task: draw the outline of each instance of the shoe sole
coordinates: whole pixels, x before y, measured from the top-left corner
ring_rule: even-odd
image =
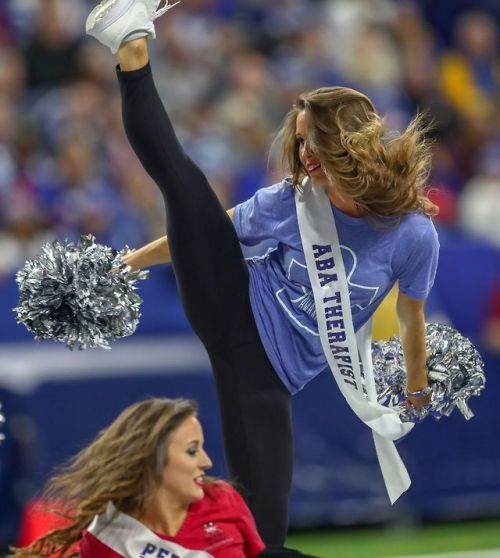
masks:
[[[89,34],[94,30],[101,31],[114,23],[123,16],[126,11],[134,4],[135,0],[128,0],[128,2],[123,2],[123,8],[116,14],[112,20],[107,20],[106,25],[103,29],[99,29],[99,24],[103,14],[112,9],[114,5],[118,3],[121,0],[105,0],[96,6],[89,15],[86,21],[86,33]]]

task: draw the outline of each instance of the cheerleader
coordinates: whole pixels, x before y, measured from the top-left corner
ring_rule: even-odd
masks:
[[[264,545],[257,531],[253,517],[239,493],[226,482],[214,480],[205,474],[212,464],[204,448],[203,432],[194,402],[189,400],[156,398],[135,403],[126,409],[87,447],[75,456],[49,484],[45,492],[44,501],[54,504],[55,512],[66,520],[64,525],[42,536],[25,548],[12,549],[12,557],[79,556],[83,558],[154,558],[161,557],[238,558],[254,558],[264,550]]]
[[[373,429],[381,465],[389,463],[384,474],[392,501],[410,484],[388,443],[408,432],[388,411],[365,398],[374,396],[363,384],[354,336],[366,330],[376,308],[395,282],[399,280],[398,318],[408,373],[408,404],[420,409],[430,400],[426,366],[424,304],[434,279],[438,254],[438,239],[430,217],[436,209],[423,193],[430,161],[419,117],[398,137],[386,138],[383,122],[369,98],[357,91],[336,86],[301,94],[289,113],[278,138],[287,177],[278,184],[259,190],[250,200],[225,213],[202,171],[184,152],[156,90],[149,61],[148,40],[155,38],[154,20],[173,6],[154,0],[104,0],[87,18],[87,32],[117,54],[124,126],[133,150],[164,195],[168,235],[128,255],[125,261],[134,269],[172,261],[186,316],[208,352],[217,386],[229,472],[245,489],[244,495],[266,545],[283,546],[288,526],[288,502],[293,466],[291,396],[319,373],[331,367],[342,392],[357,415]],[[240,244],[254,246],[264,242],[269,250],[246,262]],[[306,227],[326,223],[326,242]],[[385,473],[388,467],[399,478],[391,480]]]

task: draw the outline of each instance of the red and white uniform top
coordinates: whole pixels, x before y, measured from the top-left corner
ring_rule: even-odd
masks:
[[[177,535],[169,536],[154,532],[132,517],[118,511],[110,501],[104,514],[97,515],[84,533],[80,543],[80,558],[253,558],[263,551],[265,546],[259,535],[252,515],[241,496],[228,483],[218,482],[214,485],[206,485],[204,498],[190,506],[186,518]]]

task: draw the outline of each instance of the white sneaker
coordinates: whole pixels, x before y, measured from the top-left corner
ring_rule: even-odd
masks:
[[[181,2],[169,4],[169,0],[164,0],[164,6],[159,8],[163,0],[102,0],[90,13],[86,21],[86,32],[111,49],[112,53],[116,53],[123,42],[147,36],[153,39],[157,37],[153,21]]]

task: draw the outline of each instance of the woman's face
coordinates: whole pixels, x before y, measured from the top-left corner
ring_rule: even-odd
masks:
[[[299,157],[302,165],[312,180],[315,186],[325,186],[327,183],[327,178],[320,163],[308,146],[307,139],[308,141],[309,119],[307,114],[304,110],[297,114],[296,127],[296,139],[299,145]]]
[[[164,469],[162,488],[165,496],[171,504],[177,503],[182,507],[204,498],[203,484],[205,471],[212,467],[212,462],[203,448],[204,438],[201,424],[195,416],[190,416],[181,423],[177,429],[172,432],[167,452],[167,464]]]

